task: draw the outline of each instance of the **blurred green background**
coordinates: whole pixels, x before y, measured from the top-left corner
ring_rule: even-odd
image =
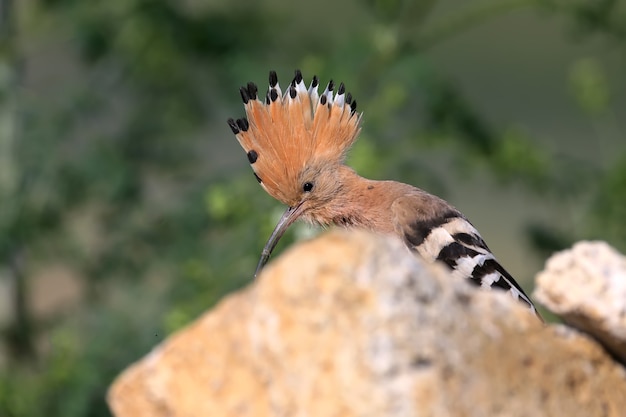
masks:
[[[275,69],[285,84],[299,67],[308,81],[316,73],[325,85],[329,79],[344,81],[364,113],[363,131],[348,163],[369,178],[394,179],[416,185],[447,198],[473,221],[502,263],[528,289],[549,254],[579,239],[602,239],[626,251],[626,81],[626,0],[500,0],[488,1],[318,0],[314,2],[218,0],[0,0],[0,417],[43,416],[107,416],[105,390],[120,371],[232,291],[250,282],[260,251],[283,208],[257,185],[245,156],[224,120],[243,116],[238,87],[251,80],[266,88],[268,70]],[[297,226],[283,239],[275,255],[299,237],[311,235],[309,226]]]

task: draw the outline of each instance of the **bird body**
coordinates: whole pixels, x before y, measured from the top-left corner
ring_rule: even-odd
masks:
[[[257,86],[251,82],[240,90],[248,118],[227,121],[247,155],[258,181],[268,193],[288,206],[269,239],[262,253],[256,273],[263,267],[284,231],[298,218],[316,224],[359,228],[400,238],[409,250],[416,253],[429,262],[441,262],[450,267],[454,276],[468,279],[484,288],[499,288],[509,291],[513,297],[522,301],[535,311],[532,301],[510,275],[497,261],[478,232],[462,213],[444,200],[416,187],[395,181],[379,181],[363,178],[344,163],[345,155],[360,131],[361,114],[356,113],[356,102],[341,83],[335,95],[332,80],[322,93],[318,96],[318,82],[315,76],[309,88],[305,86],[300,71],[296,71],[295,77],[283,96],[275,72],[270,72],[270,86],[264,101],[259,100]]]

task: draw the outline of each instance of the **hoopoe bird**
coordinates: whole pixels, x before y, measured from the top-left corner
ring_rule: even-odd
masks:
[[[278,222],[262,252],[255,275],[263,268],[279,240],[290,225],[299,218],[314,224],[361,228],[381,234],[394,235],[403,240],[409,250],[420,255],[427,262],[442,262],[450,268],[454,276],[468,279],[483,288],[499,288],[507,291],[515,298],[525,303],[536,313],[533,303],[513,277],[500,265],[478,232],[460,211],[442,199],[416,187],[395,181],[377,181],[364,178],[343,163],[347,152],[359,134],[362,114],[356,111],[357,103],[341,82],[336,92],[332,79],[322,93],[318,93],[319,80],[315,75],[307,89],[300,71],[296,70],[294,78],[283,93],[279,85],[276,72],[270,71],[268,91],[264,97],[259,97],[257,86],[251,82],[240,89],[247,118],[229,119],[228,124],[246,153],[257,180],[265,191],[288,207]]]

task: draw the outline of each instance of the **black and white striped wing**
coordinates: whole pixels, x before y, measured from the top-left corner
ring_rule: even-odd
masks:
[[[394,211],[396,231],[403,237],[406,244],[409,249],[416,252],[429,262],[439,261],[444,263],[450,267],[454,276],[467,279],[484,288],[498,288],[508,291],[513,297],[526,303],[532,311],[536,312],[532,302],[512,276],[499,264],[478,232],[473,226],[460,212],[439,199],[433,200],[433,210],[424,210],[423,201],[416,201],[412,195],[397,199],[391,207]]]

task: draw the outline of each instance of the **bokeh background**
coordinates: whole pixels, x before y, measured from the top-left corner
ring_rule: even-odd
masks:
[[[283,208],[258,187],[242,151],[224,120],[243,116],[238,87],[252,80],[265,89],[269,69],[275,69],[285,84],[299,67],[308,81],[316,73],[325,85],[329,79],[344,81],[364,113],[363,131],[348,163],[369,178],[393,179],[417,185],[448,199],[471,219],[504,265],[528,289],[549,254],[580,239],[602,239],[626,251],[626,1],[614,0],[317,0],[313,2],[229,0],[0,0],[0,417],[45,416],[109,416],[104,397],[108,385],[121,370],[237,288],[250,282],[261,249]],[[316,232],[307,226],[297,226],[283,239],[275,255],[297,239]]]

